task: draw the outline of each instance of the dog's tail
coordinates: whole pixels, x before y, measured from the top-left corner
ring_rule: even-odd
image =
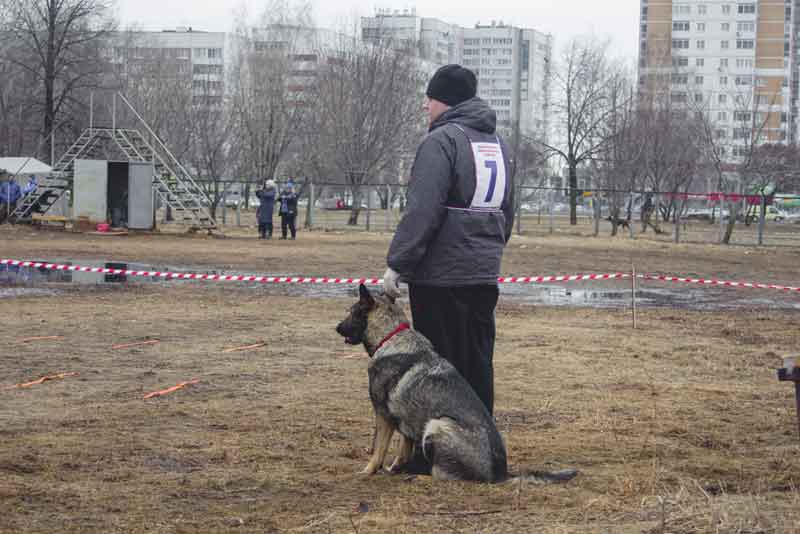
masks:
[[[515,483],[525,482],[538,485],[566,483],[575,478],[580,473],[575,469],[564,469],[557,471],[540,471],[536,470],[527,472],[519,475],[511,475],[504,483]]]

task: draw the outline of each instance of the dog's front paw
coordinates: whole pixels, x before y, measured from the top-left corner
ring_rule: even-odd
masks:
[[[363,470],[358,473],[365,476],[370,476],[376,474],[380,468],[380,466],[371,464],[368,464]]]

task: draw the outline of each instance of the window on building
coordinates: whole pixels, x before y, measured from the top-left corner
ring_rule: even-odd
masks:
[[[221,59],[222,57],[222,49],[220,48],[209,48],[208,51],[208,58],[211,59]]]
[[[721,104],[725,104],[727,101],[727,95],[725,94],[719,94],[718,97],[718,103]]]
[[[698,85],[702,86],[704,82],[704,77],[702,76],[695,76],[694,81],[695,85]]]
[[[734,128],[733,133],[733,138],[738,140],[739,139],[748,139],[749,137],[749,130],[745,128]]]
[[[720,58],[719,65],[720,68],[727,68],[728,66],[728,59],[726,58]]]
[[[730,23],[725,22],[727,23],[721,23],[721,31],[726,32],[730,31]]]
[[[720,85],[722,86],[726,86],[728,83],[728,77],[726,76],[721,76],[719,80]]]
[[[738,14],[755,14],[755,3],[738,3]]]
[[[706,28],[706,27],[705,23],[698,23],[697,26],[697,31],[700,32],[705,32]]]
[[[729,15],[731,11],[731,6],[726,4],[724,5],[722,5],[722,13],[725,15]]]
[[[735,85],[740,86],[752,85],[752,76],[736,76],[735,79]]]
[[[725,111],[719,111],[717,114],[717,120],[722,121],[727,121],[727,112]]]
[[[753,65],[753,61],[752,59],[744,58],[738,58],[736,61],[736,65],[737,69],[752,69]]]
[[[700,15],[706,15],[707,13],[707,6],[703,4],[701,4],[697,6],[699,16]]]
[[[687,94],[684,92],[674,92],[676,93],[671,93],[670,98],[671,98],[671,102],[676,103],[686,103],[687,101]]]
[[[736,49],[753,49],[754,47],[754,40],[750,39],[737,39],[736,43],[737,43]]]
[[[722,129],[719,129],[715,131],[715,136],[717,139],[721,139],[726,138],[726,131]]]
[[[750,112],[735,111],[733,114],[734,121],[741,122],[749,122],[752,120],[752,116]]]
[[[673,56],[672,59],[672,65],[675,67],[687,67],[688,65],[688,57],[677,56]]]
[[[687,39],[673,39],[672,42],[672,48],[675,49],[688,49],[689,47],[689,40]]]
[[[697,40],[696,43],[696,47],[698,50],[702,50],[705,49],[705,40]]]
[[[684,31],[690,31],[690,22],[686,21],[674,21],[673,24],[673,31],[677,32]]]
[[[737,22],[737,32],[754,32],[755,30],[755,23],[753,22]]]
[[[694,98],[694,99],[696,103],[700,103],[703,101],[703,97],[702,93],[695,93]]]
[[[696,58],[696,67],[704,67],[704,58]]]
[[[684,74],[672,74],[671,78],[671,82],[674,84],[681,85],[686,85],[688,82],[688,75]]]
[[[729,41],[727,40],[722,40],[720,43],[721,49],[726,50],[724,49],[729,49]]]

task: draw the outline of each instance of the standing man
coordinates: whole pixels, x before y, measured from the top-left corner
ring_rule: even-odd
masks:
[[[273,231],[273,219],[274,207],[276,199],[276,183],[272,180],[267,180],[262,188],[255,193],[260,203],[258,213],[259,239],[272,239]]]
[[[514,170],[508,145],[496,134],[496,113],[481,99],[476,97],[477,79],[473,72],[458,65],[448,65],[439,69],[429,82],[424,108],[429,118],[429,132],[418,148],[409,183],[406,211],[390,246],[384,282],[386,294],[396,297],[400,294],[398,283],[402,280],[408,283],[414,327],[429,339],[438,353],[452,363],[470,384],[491,414],[494,401],[492,360],[495,338],[495,310],[499,292],[497,280],[500,271],[502,254],[513,228]]]
[[[295,194],[292,180],[290,179],[286,187],[280,195],[280,210],[282,235],[281,239],[287,239],[287,227],[290,231],[292,240],[296,239],[296,222],[298,198],[296,192]]]

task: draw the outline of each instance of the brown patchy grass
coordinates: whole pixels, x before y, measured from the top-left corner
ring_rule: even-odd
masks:
[[[532,307],[502,302],[498,310],[499,338],[495,356],[498,424],[507,442],[512,470],[577,467],[581,476],[564,486],[441,484],[424,477],[356,476],[366,462],[372,422],[367,390],[366,358],[360,350],[345,346],[332,329],[350,305],[350,300],[294,298],[277,289],[182,284],[106,289],[61,288],[61,297],[0,299],[1,385],[9,385],[68,370],[81,375],[25,389],[0,389],[0,532],[461,532],[800,533],[800,458],[791,387],[777,382],[774,369],[800,345],[796,311],[691,312],[667,309],[642,310],[634,332],[627,311]],[[372,274],[380,268],[388,237],[303,234],[296,243],[261,243],[242,237],[218,239],[147,236],[115,239],[2,230],[2,255],[11,257],[118,258],[240,268],[260,272],[280,270],[313,274]],[[796,250],[764,250],[736,259],[729,251],[690,246],[662,249],[662,244],[532,238],[513,242],[507,272],[587,270],[587,258],[608,270],[616,257],[636,256],[671,269],[792,281]],[[146,402],[143,395],[197,377],[201,384]],[[160,338],[161,344],[113,351],[112,345]],[[20,343],[20,338],[63,335],[65,339]],[[264,341],[267,346],[244,352],[223,351]]]

